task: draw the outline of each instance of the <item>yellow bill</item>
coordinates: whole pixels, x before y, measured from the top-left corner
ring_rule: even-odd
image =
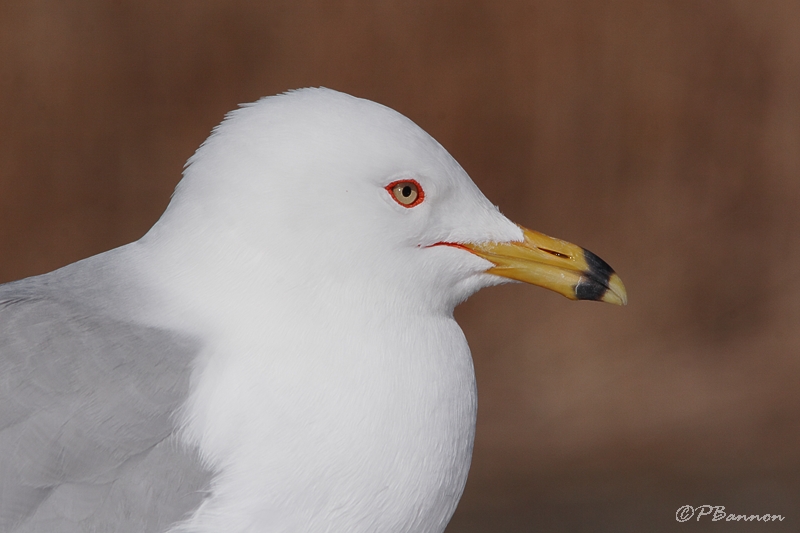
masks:
[[[591,300],[602,301],[619,305],[627,305],[627,296],[625,288],[620,278],[607,263],[591,252],[573,244],[521,227],[525,237],[523,242],[466,244],[459,245],[494,264],[487,272],[496,275],[540,286],[555,291],[572,300]]]

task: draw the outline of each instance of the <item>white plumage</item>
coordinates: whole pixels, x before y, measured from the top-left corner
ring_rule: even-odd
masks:
[[[406,118],[380,105],[325,89],[307,89],[261,100],[232,112],[190,160],[168,208],[156,225],[139,241],[48,274],[0,287],[0,335],[6,386],[2,391],[15,405],[0,412],[0,501],[0,526],[13,531],[109,531],[266,532],[443,532],[463,491],[470,462],[476,417],[476,387],[468,345],[451,312],[455,306],[480,288],[522,277],[493,271],[492,246],[521,246],[524,230],[506,219],[481,193],[453,158],[434,140]],[[418,184],[423,200],[410,208],[394,198],[389,184]],[[56,371],[38,381],[38,371],[56,358],[78,377],[62,387]],[[603,272],[606,282],[597,299],[625,298],[615,275]],[[51,405],[70,405],[69,414],[50,422],[37,421],[37,413]],[[37,323],[67,328],[49,343],[38,342]],[[32,478],[26,465],[39,457],[54,463]],[[110,357],[120,360],[90,380],[81,378]],[[78,468],[73,465],[89,446],[97,461]],[[113,388],[100,386],[108,379],[118,380]],[[151,346],[141,339],[163,337]]]

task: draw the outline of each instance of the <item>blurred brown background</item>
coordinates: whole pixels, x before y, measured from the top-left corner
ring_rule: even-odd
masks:
[[[326,86],[379,101],[409,116],[448,148],[488,196],[514,221],[591,248],[615,267],[629,288],[628,308],[572,302],[542,290],[516,285],[483,291],[456,311],[473,349],[480,391],[479,425],[473,467],[466,492],[448,533],[550,531],[798,531],[800,519],[800,241],[800,4],[794,1],[397,1],[69,1],[13,0],[0,3],[0,282],[37,274],[139,238],[161,214],[186,160],[224,114],[239,103],[302,86]],[[722,505],[736,513],[783,514],[784,523],[711,525],[711,520],[678,524],[674,512],[682,505]]]

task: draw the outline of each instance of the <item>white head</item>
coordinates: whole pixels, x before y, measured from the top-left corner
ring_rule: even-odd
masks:
[[[512,270],[485,272],[498,264],[496,243],[514,243],[528,254],[533,244],[526,239],[539,237],[509,221],[484,196],[461,167],[442,146],[409,119],[384,106],[325,88],[299,90],[259,100],[230,113],[189,161],[166,214],[144,239],[172,241],[172,249],[181,249],[191,271],[200,263],[218,265],[227,280],[260,280],[266,283],[332,285],[361,288],[380,287],[382,294],[447,311],[482,287],[515,279],[547,286],[572,297],[586,270],[586,262],[577,265],[566,289],[555,286],[554,276],[530,275],[531,263],[542,269],[541,258],[517,257],[519,250],[511,250],[517,268],[523,260],[527,278]],[[398,182],[419,186],[420,199],[408,206],[397,200],[389,186]],[[548,251],[564,255],[563,242],[552,239],[544,243]],[[582,249],[575,247],[568,252],[583,260]],[[548,263],[556,257],[551,252],[543,260]]]

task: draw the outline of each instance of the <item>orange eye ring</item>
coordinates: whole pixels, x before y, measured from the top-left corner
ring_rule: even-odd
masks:
[[[416,180],[410,179],[405,179],[392,182],[384,188],[396,202],[403,207],[408,208],[414,207],[423,201],[425,196],[422,187]]]

